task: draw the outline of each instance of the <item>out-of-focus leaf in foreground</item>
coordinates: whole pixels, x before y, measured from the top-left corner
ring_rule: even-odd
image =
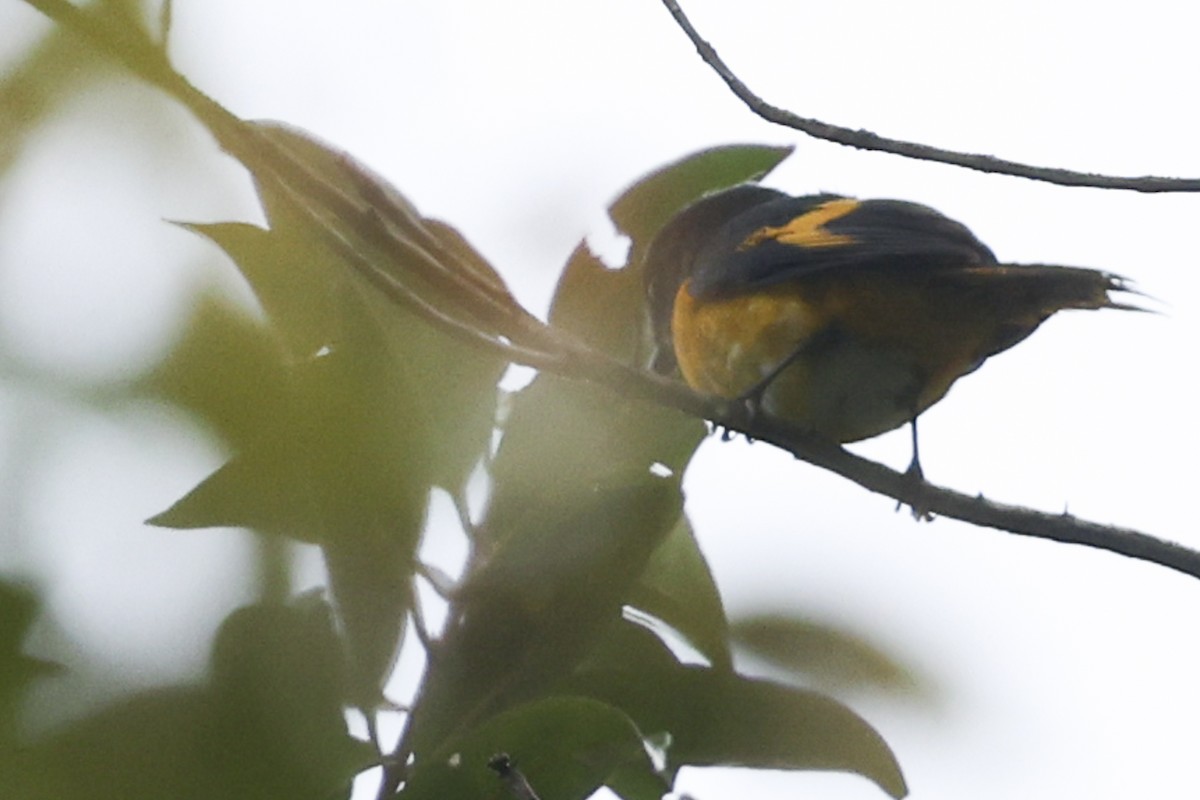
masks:
[[[928,693],[926,682],[918,680],[914,674],[877,646],[845,630],[825,624],[783,613],[747,616],[731,622],[731,635],[738,648],[790,673],[798,679],[833,691],[872,688],[909,695]]]
[[[165,797],[187,800],[277,800],[332,800],[349,797],[351,779],[375,759],[373,748],[348,736],[340,702],[344,692],[342,664],[328,606],[310,595],[289,606],[259,605],[237,610],[225,621],[214,646],[210,677],[205,685],[152,690],[133,696],[25,747],[7,764],[3,780],[5,800],[160,800]]]
[[[558,800],[584,800],[616,774],[623,774],[626,782],[634,784],[633,774],[640,775],[642,785],[654,785],[660,796],[670,787],[656,776],[636,727],[623,712],[595,700],[577,697],[552,697],[521,706],[497,715],[464,736],[447,743],[427,764],[416,771],[400,796],[408,800],[442,800],[452,798],[476,798],[480,800],[508,800],[514,795],[487,763],[499,753],[508,755],[541,798]]]
[[[59,665],[23,654],[24,641],[35,618],[39,605],[37,597],[31,589],[16,583],[0,580],[0,773],[3,773],[4,753],[16,740],[20,707],[32,682],[39,677],[54,675],[62,670]]]
[[[320,544],[324,550],[338,608],[360,672],[356,694],[365,706],[391,667],[411,595],[410,581],[430,488],[440,486],[457,495],[488,447],[494,419],[497,381],[507,364],[493,354],[470,347],[388,300],[360,272],[345,248],[400,280],[424,287],[401,247],[389,248],[364,221],[330,213],[321,202],[276,181],[273,162],[250,162],[271,225],[267,231],[241,222],[186,226],[216,243],[232,258],[265,310],[270,338],[281,353],[281,369],[261,372],[257,426],[243,433],[229,462],[152,522],[171,527],[246,526]],[[290,127],[259,123],[253,128],[292,156],[328,188],[394,217],[414,235],[435,242],[451,255],[447,265],[503,293],[501,281],[458,233],[445,224],[424,220],[398,192],[352,158]],[[173,363],[205,361],[194,340],[186,340]],[[211,373],[214,379],[230,372],[230,364],[217,364]],[[201,342],[222,342],[215,333]],[[205,408],[221,405],[208,396]]]
[[[459,614],[434,657],[435,668],[414,716],[410,744],[420,755],[446,739],[455,726],[475,724],[480,714],[545,692],[597,647],[616,655],[610,644],[635,641],[648,660],[670,656],[655,642],[619,617],[622,603],[636,605],[674,628],[719,667],[729,666],[723,609],[712,578],[686,525],[678,525],[678,500],[672,517],[650,512],[643,495],[678,480],[706,431],[702,423],[683,414],[624,397],[611,389],[543,374],[509,399],[500,444],[491,465],[492,497],[475,539],[482,565],[453,603]],[[581,245],[556,288],[551,323],[615,357],[631,360],[645,325],[641,283],[636,264],[617,271],[602,267]],[[769,148],[728,148],[694,155],[634,185],[612,204],[615,215],[640,247],[673,210],[707,191],[762,175],[787,153]]]
[[[674,530],[654,552],[644,572],[628,598],[629,604],[669,625],[717,669],[732,669],[727,623],[723,603],[713,576],[686,517],[681,517]]]
[[[264,324],[215,294],[205,293],[198,298],[181,336],[164,360],[139,382],[139,388],[153,396],[180,407],[208,425],[225,442],[237,449],[248,447],[285,411],[286,371],[284,352],[279,341]]]
[[[853,772],[868,778],[893,797],[903,797],[908,790],[894,756],[882,737],[854,712],[826,695],[712,669],[679,665],[665,670],[607,670],[581,674],[572,685],[580,691],[624,710],[646,735],[665,733],[670,743],[666,754],[673,770],[683,766],[740,766],[770,769],[829,770]]]
[[[432,657],[434,668],[428,675],[411,720],[409,746],[421,759],[492,715],[516,704],[534,700],[551,692],[575,667],[606,629],[621,622],[620,611],[631,586],[643,569],[651,551],[669,533],[681,513],[682,497],[676,480],[649,476],[644,480],[599,486],[563,505],[551,498],[526,506],[520,518],[512,518],[508,535],[499,541],[493,554],[468,578],[455,601],[455,615]]]

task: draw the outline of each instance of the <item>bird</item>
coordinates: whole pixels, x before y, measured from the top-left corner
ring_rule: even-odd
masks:
[[[1127,278],[1097,269],[1039,264],[1003,264],[966,226],[923,204],[893,199],[859,199],[834,194],[792,195],[755,184],[744,184],[706,195],[679,211],[665,223],[646,248],[642,279],[655,353],[650,366],[657,372],[678,375],[695,391],[745,403],[752,413],[770,415],[840,444],[871,438],[908,424],[912,426],[912,459],[906,473],[922,479],[916,418],[945,396],[955,381],[979,368],[987,359],[1021,342],[1052,315],[1063,309],[1144,309],[1113,297],[1122,293],[1138,293]]]

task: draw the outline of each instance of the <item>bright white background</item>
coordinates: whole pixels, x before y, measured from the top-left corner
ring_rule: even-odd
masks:
[[[243,117],[285,119],[344,147],[393,181],[427,213],[452,221],[488,256],[532,308],[543,310],[561,264],[581,235],[605,243],[604,204],[640,174],[701,147],[728,142],[795,143],[797,152],[768,182],[795,194],[822,190],[923,201],[965,222],[1005,260],[1092,265],[1130,276],[1164,303],[1165,315],[1067,313],[963,382],[922,419],[922,456],[930,479],[997,499],[1129,526],[1200,548],[1194,524],[1199,290],[1195,236],[1200,198],[1061,188],[837,148],[758,121],[704,67],[657,0],[370,1],[176,0],[172,53],[184,74]],[[1200,724],[1200,582],[1148,564],[943,521],[918,525],[887,502],[761,445],[708,442],[686,482],[690,512],[733,611],[792,606],[867,636],[912,667],[930,689],[918,698],[846,697],[894,746],[916,798],[1194,798]],[[1150,0],[1137,6],[1027,0],[998,4],[873,0],[851,3],[691,0],[684,7],[733,68],[766,98],[808,116],[943,146],[1101,173],[1200,175],[1194,21],[1180,3]],[[0,192],[0,334],[7,347],[69,379],[133,375],[155,359],[184,315],[190,290],[215,279],[238,291],[232,268],[163,218],[209,221],[257,216],[245,178],[175,109],[146,124],[140,106],[161,101],[132,81],[75,101],[29,148]],[[57,405],[51,395],[0,388],[0,453],[6,466],[32,459],[31,478],[2,492],[21,524],[0,534],[0,569],[50,587],[49,608],[66,637],[43,635],[43,650],[83,649],[132,683],[166,683],[199,675],[217,622],[245,597],[223,587],[245,584],[249,548],[238,532],[164,533],[140,525],[219,463],[220,455],[193,427],[153,406],[118,415]],[[701,800],[750,797],[878,798],[878,789],[851,775],[690,772],[682,786]],[[0,0],[0,65],[13,62],[46,23],[18,0]],[[907,433],[898,432],[854,448],[900,468],[907,462]]]

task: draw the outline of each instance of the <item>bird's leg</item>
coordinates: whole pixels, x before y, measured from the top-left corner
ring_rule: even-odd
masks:
[[[919,452],[917,420],[917,415],[910,420],[912,451],[912,457],[905,474],[911,476],[918,481],[924,481],[924,474],[920,463]]]
[[[762,407],[765,392],[781,373],[794,363],[808,348],[808,342],[799,345],[787,356],[769,370],[767,374],[746,390],[737,396],[736,400],[744,405],[750,413],[752,418],[757,416]]]
[[[912,458],[909,465],[904,474],[905,478],[912,484],[915,490],[919,490],[924,482],[924,474],[920,463],[919,454],[917,419],[915,414],[910,421],[912,441]],[[920,500],[910,504],[913,518],[918,521],[929,521],[933,520],[933,515]],[[906,504],[899,500],[896,507],[897,512]]]
[[[779,363],[773,366],[766,375],[756,382],[750,387],[732,399],[732,404],[744,407],[748,414],[751,421],[755,420],[761,411],[765,392],[779,375],[798,358],[805,348],[805,344],[801,344]],[[729,441],[734,438],[734,431],[716,424],[713,430],[721,432],[722,441]],[[753,441],[751,437],[747,436],[747,441]]]

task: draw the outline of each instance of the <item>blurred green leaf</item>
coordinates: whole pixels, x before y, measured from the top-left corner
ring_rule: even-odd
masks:
[[[586,494],[548,497],[525,506],[497,541],[494,551],[468,579],[453,603],[454,616],[432,657],[432,665],[411,721],[410,747],[420,757],[440,747],[443,742],[498,711],[546,694],[579,663],[606,629],[619,623],[623,601],[654,548],[673,527],[681,511],[682,498],[677,481],[647,475],[642,479],[595,486]]]
[[[256,605],[237,610],[225,621],[214,644],[210,688],[213,737],[205,743],[209,755],[233,778],[237,789],[228,796],[297,797],[327,798],[347,795],[351,778],[378,758],[371,746],[348,737],[342,706],[347,678],[330,607],[311,593],[287,605]]]
[[[403,398],[393,395],[391,400],[359,396],[355,390],[364,383],[352,347],[299,364],[290,373],[288,400],[251,445],[150,523],[181,528],[239,525],[319,543],[323,548],[334,594],[356,668],[353,699],[362,708],[373,708],[379,700],[379,686],[392,667],[410,600],[410,586],[415,546],[424,522],[428,488],[427,478],[409,459],[418,457],[414,448],[405,449],[407,419],[402,419]]]
[[[717,665],[729,666],[720,596],[686,526],[675,529],[675,540],[660,551],[644,585],[631,595],[632,583],[646,572],[647,557],[668,531],[645,525],[638,503],[615,496],[597,501],[597,486],[650,485],[661,471],[679,478],[706,431],[701,421],[622,397],[605,388],[542,375],[510,399],[499,447],[491,465],[493,492],[476,540],[485,566],[469,579],[459,603],[465,612],[434,657],[435,668],[414,719],[414,746],[419,752],[447,735],[444,731],[479,715],[480,707],[494,709],[545,690],[590,650],[596,659],[618,658],[622,647],[636,641],[646,663],[674,659],[646,630],[618,620],[620,604],[632,597],[675,627]],[[632,356],[620,342],[643,326],[641,282],[634,269],[608,271],[581,246],[560,282],[551,314],[551,321],[620,357]],[[635,213],[637,202],[656,203],[672,196],[681,205],[705,191],[760,175],[784,156],[783,151],[735,147],[687,160],[672,174],[653,176],[613,204],[616,217]],[[600,531],[613,526],[616,513],[626,534],[642,539],[636,560],[616,559],[601,550],[612,535]],[[653,225],[630,231],[637,237],[652,235]],[[660,223],[675,209],[656,209]],[[603,629],[587,620],[606,619]]]
[[[653,236],[664,223],[682,208],[705,194],[742,183],[761,180],[793,152],[792,146],[726,145],[702,150],[659,168],[642,178],[632,187],[624,192],[610,207],[610,216],[619,229],[633,240],[630,263],[637,263]]]
[[[642,669],[665,669],[673,666],[679,661],[658,632],[651,629],[640,620],[633,620],[624,615],[620,622],[605,629],[590,646],[586,658],[579,666],[579,671],[618,669],[636,671]]]
[[[824,695],[712,669],[678,665],[665,670],[611,670],[580,674],[571,685],[578,691],[623,709],[646,735],[668,732],[671,742],[668,753],[671,769],[687,766],[740,766],[774,769],[829,770],[854,772],[871,780],[893,797],[902,797],[908,790],[891,750],[877,732],[847,707]]]
[[[205,742],[212,736],[212,725],[206,714],[211,701],[207,693],[200,688],[169,688],[144,692],[122,701],[16,751],[4,765],[3,796],[8,800],[158,800],[166,796],[178,800],[218,800],[230,778],[203,755]]]
[[[639,764],[636,768],[625,765],[619,766],[608,776],[605,783],[614,793],[624,800],[662,800],[665,791],[670,788],[668,783],[660,773],[645,769]]]
[[[400,523],[407,523],[404,538],[414,539],[421,523],[428,484],[419,471],[403,456],[417,457],[408,422],[391,412],[404,410],[398,387],[363,386],[371,380],[363,374],[369,365],[359,358],[354,344],[292,366],[279,393],[279,402],[246,448],[167,511],[150,519],[151,524],[182,528],[240,525],[322,544],[357,540],[371,531],[386,529],[401,532]],[[356,349],[370,350],[370,341]]]
[[[592,253],[586,241],[581,241],[572,252],[560,277],[549,315],[549,322],[557,328],[572,333],[593,347],[623,361],[635,362],[643,339],[644,317],[640,271],[632,268],[611,269]]]
[[[144,391],[179,406],[210,425],[225,441],[240,449],[258,438],[281,412],[284,401],[286,373],[281,346],[264,325],[216,295],[205,293],[199,297],[183,334],[164,361],[139,383]]]
[[[719,590],[687,518],[681,517],[674,530],[654,552],[629,598],[629,603],[661,620],[687,639],[690,644],[706,657],[715,669],[732,669],[727,620]]]
[[[29,686],[36,678],[55,674],[61,671],[61,666],[47,661],[27,656],[22,651],[24,641],[38,612],[39,605],[38,598],[32,590],[19,584],[0,580],[0,754],[9,746],[16,736],[19,707]],[[0,773],[3,773],[3,759],[0,755]]]
[[[212,239],[234,259],[296,362],[332,350],[357,366],[352,375],[348,373],[345,392],[387,429],[378,432],[395,438],[392,460],[417,473],[422,480],[456,494],[485,451],[494,421],[497,383],[507,364],[496,356],[460,342],[382,296],[313,229],[310,221],[291,207],[289,195],[280,196],[271,181],[258,184],[271,225],[270,232],[237,223],[188,227]],[[393,187],[348,156],[294,129],[275,124],[256,124],[256,128],[302,160],[307,168],[363,203],[374,203],[380,217],[402,217],[407,225],[451,255],[450,269],[461,269],[497,292],[506,292],[500,279],[457,231],[443,223],[424,220]],[[385,272],[422,287],[422,281],[410,273],[402,256],[363,231],[363,220],[323,219],[342,239]]]
[[[167,509],[147,519],[147,524],[174,529],[192,529],[214,527],[245,527],[268,533],[275,533],[306,541],[320,541],[320,529],[316,522],[320,514],[313,498],[300,491],[305,481],[302,466],[302,452],[286,439],[260,443],[248,453],[235,456]]]
[[[520,509],[551,492],[563,497],[590,490],[597,482],[621,475],[634,480],[649,473],[654,464],[662,464],[675,474],[681,474],[707,430],[702,422],[678,412],[625,397],[608,388],[543,374],[510,398],[510,409],[503,426],[503,436],[490,469],[495,486],[488,517],[493,526],[508,527],[504,520],[511,508]]]
[[[333,800],[348,797],[353,776],[377,759],[371,747],[348,736],[340,699],[344,690],[339,649],[328,606],[310,595],[289,606],[256,605],[235,611],[224,623],[214,646],[211,674],[207,685],[153,690],[135,695],[25,747],[6,766],[3,782],[5,800],[275,800]]]
[[[353,673],[350,683],[349,701],[371,719],[372,710],[389,704],[382,692],[398,657],[408,620],[406,613],[412,604],[412,562],[409,550],[398,546],[387,528],[364,530],[356,541],[329,543],[322,548],[336,609],[347,641]],[[411,524],[418,527],[421,520],[414,519]]]
[[[330,255],[347,247],[376,271],[396,280],[414,295],[434,305],[454,318],[472,320],[491,331],[490,325],[475,315],[470,304],[464,304],[463,285],[469,286],[513,309],[518,305],[497,272],[454,227],[444,222],[425,218],[391,183],[345,152],[295,127],[280,122],[247,122],[257,136],[272,142],[286,157],[262,149],[244,162],[255,176],[257,189],[273,228],[284,227],[312,228],[318,223],[324,230],[310,231]],[[304,165],[302,172],[293,168],[286,156]],[[369,282],[356,272],[364,285]]]
[[[288,365],[280,381],[282,396],[260,428],[228,464],[152,522],[177,527],[242,524],[322,544],[337,603],[360,673],[356,695],[364,705],[392,664],[410,597],[409,582],[430,488],[438,485],[457,495],[489,445],[494,421],[497,383],[507,363],[452,338],[385,298],[333,249],[311,219],[295,208],[296,198],[272,179],[258,181],[271,229],[235,223],[185,226],[214,241],[234,260],[265,310],[271,331],[283,345]],[[285,125],[254,123],[256,130],[287,150],[328,184],[374,208],[374,212],[447,255],[448,268],[460,269],[498,293],[506,292],[500,279],[459,233],[448,225],[425,220],[393,187],[345,154]],[[303,198],[338,238],[389,273],[414,282],[400,253],[374,236],[371,220],[345,219],[325,212],[320,198]],[[273,166],[252,161],[249,169],[274,175]]]
[[[176,224],[213,242],[232,260],[253,291],[267,318],[272,334],[278,337],[290,361],[311,356],[341,337],[342,326],[339,317],[345,312],[344,301],[346,278],[339,274],[335,259],[296,231],[291,229],[267,230],[250,224],[235,222],[204,224],[180,222]]]
[[[227,224],[193,228],[216,240],[236,259],[264,305],[273,330],[288,346],[288,367],[277,374],[273,407],[267,407],[262,426],[230,462],[165,513],[150,521],[178,528],[237,524],[324,544],[360,538],[369,532],[390,528],[399,550],[410,550],[416,542],[430,481],[422,453],[432,446],[413,397],[420,391],[355,293],[348,276],[338,274],[330,263],[322,266],[320,250],[299,231],[263,231],[251,226]]]
[[[339,348],[295,363],[275,376],[274,394],[265,391],[259,396],[260,430],[249,432],[242,451],[166,511],[150,519],[151,524],[180,528],[241,526],[321,544],[356,668],[354,702],[367,709],[378,703],[379,684],[389,672],[402,634],[404,615],[409,605],[413,552],[423,524],[430,479],[420,461],[421,438],[404,412],[409,400],[402,382],[389,378],[379,334],[370,324],[347,324]]]
[[[731,635],[737,647],[764,659],[769,663],[833,691],[875,686],[893,692],[911,694],[921,690],[921,684],[911,672],[877,646],[847,631],[807,619],[783,613],[755,615],[741,618],[731,623]]]
[[[636,728],[626,715],[612,707],[588,698],[552,697],[515,708],[490,719],[470,733],[447,744],[426,762],[421,762],[401,794],[407,800],[470,798],[477,800],[512,800],[508,787],[486,764],[498,753],[507,753],[538,795],[546,800],[585,800],[619,770],[627,786],[657,785],[659,798],[669,788],[654,772]]]
[[[423,218],[425,228],[455,259],[458,266],[464,269],[497,292],[508,296],[512,302],[516,303],[503,280],[488,261],[482,256],[458,230],[448,223],[437,219]]]
[[[369,325],[379,332],[381,347],[371,373],[380,382],[396,381],[398,387],[387,406],[392,417],[423,433],[410,458],[409,468],[424,468],[430,482],[456,495],[489,444],[495,419],[496,386],[508,363],[494,354],[459,341],[385,297],[350,265],[328,247],[326,242],[294,208],[290,199],[278,194],[272,181],[259,180],[257,185],[273,231],[283,234],[288,250],[288,266],[304,258],[352,289],[337,319],[340,330],[321,344],[336,347],[353,325]],[[371,208],[376,217],[394,225],[400,235],[413,238],[415,248],[442,252],[441,266],[448,271],[458,271],[494,293],[509,298],[504,282],[458,231],[445,223],[427,220],[387,181],[345,153],[295,128],[273,123],[254,123],[257,130],[293,154],[322,179]],[[453,317],[457,296],[439,286],[430,286],[391,239],[380,240],[367,220],[334,218],[324,220],[364,258],[398,280]],[[293,320],[283,323],[296,328],[306,324],[302,308]]]
[[[125,72],[91,47],[81,46],[76,34],[55,25],[15,63],[7,63],[0,75],[0,176],[18,159],[22,147],[39,132],[43,123],[54,118],[57,111],[76,97],[107,81],[126,80]],[[97,12],[130,13],[141,0],[97,0],[90,5]],[[145,123],[153,120],[148,106]]]
[[[609,214],[618,229],[632,240],[625,268],[609,269],[581,242],[573,252],[559,280],[549,318],[551,323],[568,331],[619,359],[634,362],[647,343],[643,293],[642,263],[646,249],[658,229],[678,211],[706,193],[748,181],[761,179],[792,152],[792,148],[751,145],[730,145],[701,151],[654,171],[624,191],[609,207]]]

